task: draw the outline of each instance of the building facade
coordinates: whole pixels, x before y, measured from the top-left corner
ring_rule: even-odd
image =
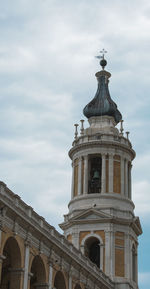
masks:
[[[126,136],[123,135],[122,116],[110,96],[108,85],[111,74],[104,69],[107,63],[103,56],[101,62],[102,70],[96,73],[96,77],[98,82],[98,86],[96,94],[92,101],[84,108],[83,113],[88,119],[89,127],[84,129],[82,119],[80,133],[79,137],[76,123],[75,139],[69,154],[72,161],[72,190],[71,199],[69,203],[69,213],[65,216],[64,221],[60,226],[64,231],[65,237],[78,249],[86,256],[87,256],[108,276],[116,283],[115,288],[121,288],[125,289],[132,288],[138,288],[138,269],[137,265],[138,237],[142,232],[139,218],[134,216],[134,205],[132,200],[131,183],[131,174],[132,162],[135,157],[135,153],[129,140],[129,134],[127,131]],[[121,121],[121,128],[119,132],[116,126]]]
[[[64,222],[59,226],[64,230],[64,235],[60,234],[30,207],[26,204],[1,181],[0,186],[0,289],[6,289],[50,289],[54,288],[61,289],[138,289],[138,271],[137,267],[138,237],[142,232],[139,218],[134,216],[134,205],[132,201],[131,184],[131,168],[135,154],[127,134],[124,138],[122,126],[120,132],[116,126],[120,121],[122,124],[122,117],[116,105],[112,100],[109,93],[108,84],[111,74],[105,70],[106,62],[104,56],[101,62],[102,70],[96,74],[98,82],[98,88],[94,98],[84,109],[84,115],[88,118],[89,126],[85,130],[81,119],[81,128],[79,136],[76,124],[75,138],[69,153],[72,162],[72,184],[71,199],[69,203],[69,212],[64,218]]]

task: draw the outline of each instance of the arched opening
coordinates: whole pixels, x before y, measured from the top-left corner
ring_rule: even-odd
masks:
[[[132,250],[132,278],[135,283],[137,280],[137,257],[135,245],[133,243]]]
[[[46,284],[46,276],[45,267],[41,257],[39,256],[35,256],[32,263],[31,270],[30,288],[31,289],[35,289],[40,287],[41,286],[47,285]]]
[[[87,239],[85,243],[85,254],[93,263],[97,265],[98,268],[100,268],[100,241],[95,237],[91,237]]]
[[[89,157],[89,173],[88,190],[88,194],[99,193],[101,193],[101,176],[102,164],[102,160],[100,156]]]
[[[66,289],[66,286],[64,276],[62,272],[60,271],[59,270],[56,274],[54,282],[54,287],[57,289]]]
[[[5,258],[3,261],[2,268],[1,280],[1,284],[0,288],[3,289],[11,289],[13,288],[18,289],[20,288],[21,276],[22,271],[21,268],[21,256],[20,249],[16,240],[12,237],[10,237],[6,242],[3,250],[3,254]]]

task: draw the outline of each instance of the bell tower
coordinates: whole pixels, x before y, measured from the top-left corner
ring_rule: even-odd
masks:
[[[110,96],[108,85],[111,74],[104,69],[107,64],[103,54],[100,64],[103,69],[95,74],[98,82],[98,87],[94,98],[85,107],[83,111],[89,122],[89,127],[85,129],[81,119],[80,136],[78,133],[78,124],[75,125],[75,138],[69,153],[72,163],[72,182],[71,199],[68,206],[69,210],[68,214],[64,216],[64,222],[59,226],[62,228],[67,239],[85,255],[98,267],[115,282],[115,289],[138,289],[138,268],[137,263],[138,241],[138,237],[142,232],[139,218],[134,215],[134,204],[132,200],[131,183],[131,176],[132,162],[135,157],[135,153],[130,142],[128,131],[124,137],[122,122],[123,124],[122,116]],[[120,130],[115,126],[120,122],[121,126]]]

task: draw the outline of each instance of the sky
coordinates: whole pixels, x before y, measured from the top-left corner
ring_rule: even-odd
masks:
[[[85,105],[94,97],[97,87],[95,73],[100,70],[99,63],[95,57],[104,47],[107,51],[106,57],[108,64],[106,69],[112,74],[109,86],[112,99],[116,102],[124,120],[124,131],[130,131],[129,137],[136,152],[136,158],[133,163],[132,174],[132,188],[133,200],[136,206],[135,214],[139,215],[143,229],[143,234],[139,239],[139,289],[148,289],[150,276],[149,253],[150,227],[149,223],[150,215],[150,179],[149,175],[150,153],[150,134],[149,130],[150,120],[150,52],[150,2],[145,0],[109,0],[105,1],[93,0],[2,0],[0,4],[0,152],[0,180],[6,183],[8,187],[30,205],[52,225],[59,229],[58,224],[63,221],[63,215],[68,212],[67,205],[70,199],[71,177],[71,161],[68,156],[68,152],[71,147],[74,136],[74,123],[79,123],[84,117],[82,111]],[[84,126],[88,126],[87,119]]]

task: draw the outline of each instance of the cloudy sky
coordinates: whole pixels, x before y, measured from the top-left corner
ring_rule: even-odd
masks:
[[[99,69],[98,61],[94,58],[103,47],[108,51],[107,56],[108,65],[107,70],[111,72],[110,89],[111,95],[123,115],[125,131],[130,131],[130,139],[137,154],[136,158],[133,164],[133,199],[136,205],[136,214],[140,216],[144,234],[139,239],[139,279],[140,289],[148,289],[150,275],[149,260],[149,251],[150,227],[149,223],[150,215],[150,180],[149,176],[150,152],[150,134],[149,130],[150,120],[150,26],[150,2],[146,0],[109,0],[105,1],[93,0],[1,0],[0,5],[0,179],[7,184],[9,188],[18,194],[40,214],[44,216],[48,221],[58,229],[57,224],[62,222],[64,213],[67,213],[67,204],[70,198],[71,176],[71,162],[68,156],[68,151],[71,147],[74,134],[74,124],[83,118],[82,109],[93,97],[96,91],[97,83],[94,75]]]

